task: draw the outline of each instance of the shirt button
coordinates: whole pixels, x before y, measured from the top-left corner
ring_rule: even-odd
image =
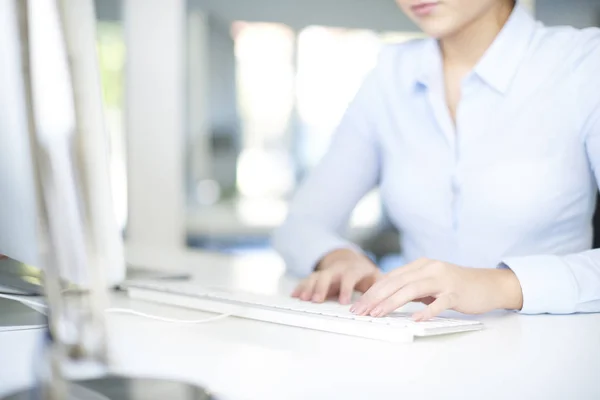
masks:
[[[466,95],[467,94],[474,92],[476,89],[477,83],[477,79],[475,75],[469,75],[463,82],[461,89],[462,93]]]
[[[451,188],[452,186],[452,191],[455,195],[456,194],[460,193],[460,186],[456,179],[454,178],[452,181]]]

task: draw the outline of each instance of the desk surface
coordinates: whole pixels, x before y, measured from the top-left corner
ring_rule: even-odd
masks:
[[[410,344],[396,345],[326,333],[233,318],[202,325],[176,325],[125,315],[108,315],[108,324],[111,353],[115,371],[143,376],[177,378],[205,385],[225,399],[431,399],[493,399],[600,400],[600,315],[544,316],[523,316],[503,311],[479,317],[488,327],[483,331],[435,338],[419,339]],[[284,276],[279,260],[260,257],[230,258],[191,253],[172,263],[178,267],[192,269],[198,282],[236,287],[269,293],[288,292],[294,283]],[[29,384],[39,331],[0,332],[0,395]],[[113,305],[173,318],[192,319],[202,318],[205,313],[131,300],[121,293],[112,297]]]

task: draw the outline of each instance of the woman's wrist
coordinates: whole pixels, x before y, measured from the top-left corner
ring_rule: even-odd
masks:
[[[499,289],[498,309],[517,310],[521,310],[523,307],[523,295],[521,285],[517,276],[510,268],[502,268],[492,271],[496,277],[494,280],[496,282],[495,286]]]
[[[355,260],[359,260],[363,256],[355,251],[350,249],[337,249],[330,252],[324,256],[316,266],[315,270],[323,270],[341,261],[350,262]]]

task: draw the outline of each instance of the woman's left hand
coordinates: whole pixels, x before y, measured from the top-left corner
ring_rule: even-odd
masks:
[[[444,262],[426,259],[421,259],[387,274],[376,283],[352,306],[351,311],[358,315],[370,315],[376,317],[383,317],[410,302],[415,301],[427,304],[427,308],[413,315],[414,320],[421,321],[430,319],[449,309],[468,314],[481,314],[497,309],[522,309],[523,299],[521,287],[515,274],[509,269],[488,269],[466,268]]]

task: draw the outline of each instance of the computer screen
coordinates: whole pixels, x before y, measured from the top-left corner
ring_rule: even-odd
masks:
[[[0,253],[29,265],[37,265],[36,228],[37,222],[32,164],[29,146],[23,81],[19,56],[20,53],[15,14],[5,10],[0,10],[0,54],[4,55],[0,59],[0,97]],[[1,2],[0,8],[10,8],[10,2]]]
[[[111,221],[111,200],[108,167],[105,163],[105,145],[102,139],[100,90],[89,89],[98,83],[79,82],[78,90],[73,90],[76,78],[84,76],[91,81],[95,71],[86,70],[82,75],[81,66],[88,68],[96,50],[94,35],[89,33],[90,26],[86,26],[89,43],[85,43],[84,54],[79,53],[79,75],[69,70],[67,48],[55,2],[44,0],[29,3],[29,49],[33,104],[31,116],[35,119],[35,146],[31,146],[28,119],[29,112],[22,61],[22,49],[15,1],[0,2],[0,112],[0,253],[10,258],[0,260],[0,286],[14,286],[20,283],[38,284],[41,261],[38,255],[42,245],[38,241],[38,203],[34,172],[38,171],[44,187],[44,201],[50,221],[46,221],[52,247],[49,251],[56,256],[57,272],[64,281],[88,287],[95,283],[90,272],[95,268],[102,268],[108,284],[117,284],[123,279],[125,266],[122,257],[122,244],[116,224]],[[95,127],[84,130],[76,124],[76,110],[85,122],[93,121]],[[34,165],[42,161],[33,158],[31,154],[43,154],[43,166],[38,170]],[[83,168],[83,159],[94,168]],[[79,93],[79,102],[75,104],[74,92]],[[32,153],[32,148],[39,148],[43,153]]]

